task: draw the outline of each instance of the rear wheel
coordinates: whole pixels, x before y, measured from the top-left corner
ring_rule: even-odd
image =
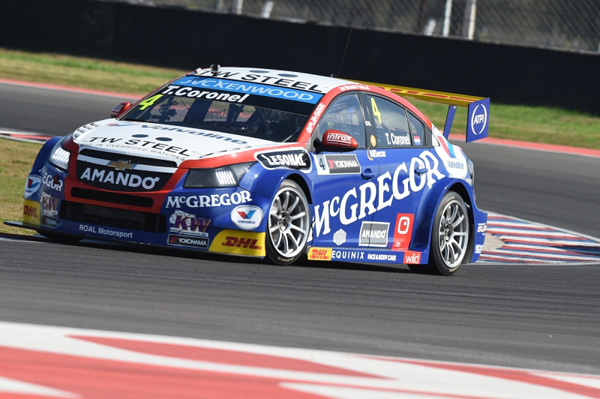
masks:
[[[290,180],[286,180],[282,184],[276,194],[271,205],[268,217],[266,243],[266,253],[269,260],[276,264],[284,265],[291,264],[297,260],[304,252],[309,233],[310,225],[310,215],[308,202],[304,193],[298,184]]]
[[[431,241],[429,263],[425,268],[428,272],[447,276],[456,272],[465,260],[469,245],[470,231],[470,223],[468,211],[464,201],[461,196],[456,193],[451,191],[444,196],[437,210],[434,220]]]

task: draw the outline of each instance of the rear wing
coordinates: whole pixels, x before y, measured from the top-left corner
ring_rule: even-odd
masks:
[[[466,137],[466,143],[488,137],[489,117],[490,99],[486,98],[445,92],[376,83],[360,81],[356,81],[357,83],[379,87],[406,98],[411,98],[431,102],[445,104],[449,105],[443,132],[444,137],[448,138],[454,118],[456,112],[457,106],[468,107]]]

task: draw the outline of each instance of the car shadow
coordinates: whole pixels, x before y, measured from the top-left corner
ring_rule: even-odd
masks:
[[[413,273],[404,265],[382,265],[361,263],[343,262],[310,261],[304,256],[292,265],[275,265],[267,260],[258,258],[234,256],[223,254],[208,253],[182,248],[173,248],[153,246],[141,244],[133,244],[114,241],[109,241],[89,239],[84,239],[80,241],[71,242],[67,241],[61,242],[49,239],[37,234],[32,236],[9,234],[11,235],[0,234],[0,236],[11,239],[44,242],[57,245],[61,245],[92,248],[105,249],[127,252],[132,252],[188,259],[198,259],[210,261],[233,263],[240,263],[240,260],[247,264],[258,265],[263,265],[267,267],[302,267],[314,269],[325,269],[378,272],[387,273]]]

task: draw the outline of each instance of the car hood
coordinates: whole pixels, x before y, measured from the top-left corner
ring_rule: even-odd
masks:
[[[79,146],[81,151],[85,149],[90,149],[129,155],[174,161],[178,164],[184,161],[203,158],[225,152],[244,150],[251,148],[269,147],[277,144],[270,141],[232,134],[186,127],[142,122],[119,121],[114,119],[108,119],[83,126],[76,130],[73,135],[74,140]]]

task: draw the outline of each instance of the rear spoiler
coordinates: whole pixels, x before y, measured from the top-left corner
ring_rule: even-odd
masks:
[[[450,105],[449,106],[443,131],[444,138],[448,139],[456,111],[457,106],[467,107],[468,111],[466,135],[466,143],[484,138],[488,136],[489,119],[490,99],[486,98],[445,92],[376,83],[360,81],[354,81],[357,83],[379,87],[403,97]]]

